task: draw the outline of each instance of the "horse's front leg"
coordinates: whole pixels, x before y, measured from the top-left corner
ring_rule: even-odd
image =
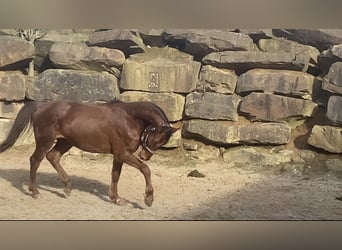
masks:
[[[118,183],[120,176],[122,168],[123,162],[116,161],[114,158],[113,163],[113,164],[111,176],[111,186],[109,190],[109,197],[113,200],[115,204],[121,205],[125,202],[124,201],[118,194]]]
[[[123,159],[124,162],[136,168],[144,175],[146,184],[145,195],[145,203],[147,206],[151,206],[153,202],[153,188],[151,180],[151,172],[149,167],[137,158],[132,154],[128,152],[126,152],[125,156]]]

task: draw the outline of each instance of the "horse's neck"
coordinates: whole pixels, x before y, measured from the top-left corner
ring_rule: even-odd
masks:
[[[164,118],[153,109],[151,108],[140,108],[138,109],[134,109],[134,111],[132,115],[135,117],[145,121],[148,123],[149,123],[154,126],[161,126],[166,125],[169,123]]]

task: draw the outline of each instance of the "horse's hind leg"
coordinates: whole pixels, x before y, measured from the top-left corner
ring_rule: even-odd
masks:
[[[34,152],[30,158],[30,179],[29,190],[32,191],[32,197],[36,199],[41,197],[37,187],[36,180],[36,174],[41,162],[44,158],[46,154],[49,149],[53,144],[53,141],[49,143],[45,143],[43,144],[39,142],[36,139],[37,144]]]
[[[56,140],[58,141],[57,142],[53,148],[47,153],[46,157],[51,164],[55,169],[65,185],[65,187],[64,192],[69,196],[71,192],[71,180],[69,176],[65,171],[61,165],[60,162],[62,155],[66,153],[72,146],[67,140],[60,138]]]

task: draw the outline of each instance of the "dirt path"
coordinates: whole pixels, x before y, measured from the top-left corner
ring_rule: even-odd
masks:
[[[29,172],[28,159],[34,148],[27,146],[13,149],[0,155],[0,220],[29,220],[33,219],[46,220],[223,220],[243,220],[264,219],[268,220],[289,219],[320,219],[342,220],[342,202],[335,198],[342,196],[342,181],[333,175],[325,174],[310,177],[286,174],[275,174],[275,170],[255,171],[233,168],[225,168],[223,161],[213,161],[189,160],[168,151],[162,151],[153,157],[149,163],[152,171],[152,179],[155,190],[155,200],[152,207],[146,207],[143,201],[143,196],[145,183],[142,175],[134,168],[124,165],[119,185],[119,194],[126,199],[127,203],[121,206],[113,204],[108,198],[108,189],[110,181],[111,163],[111,157],[107,156],[96,160],[91,160],[69,155],[63,158],[63,163],[67,172],[72,178],[73,188],[71,196],[66,198],[63,192],[63,185],[53,168],[44,160],[38,171],[38,185],[43,198],[39,200],[32,199],[27,187]],[[186,177],[188,173],[195,169],[205,174],[205,178]]]

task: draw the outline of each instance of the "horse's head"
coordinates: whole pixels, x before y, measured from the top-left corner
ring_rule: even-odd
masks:
[[[165,125],[154,127],[156,126],[149,125],[151,126],[146,127],[141,137],[141,141],[142,149],[139,155],[140,158],[145,161],[149,160],[157,149],[158,149],[162,146],[167,143],[172,134],[178,130],[178,128],[174,128],[169,125]]]

